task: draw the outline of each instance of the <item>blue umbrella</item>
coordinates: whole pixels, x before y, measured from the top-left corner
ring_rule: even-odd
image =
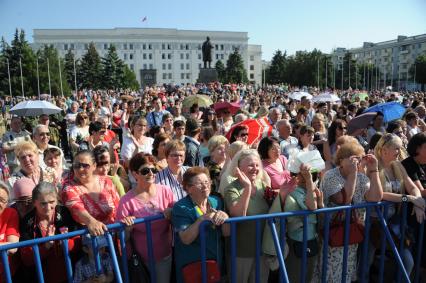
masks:
[[[404,106],[401,104],[397,102],[386,102],[388,103],[383,103],[375,105],[366,109],[363,113],[370,112],[379,112],[383,113],[384,117],[384,122],[386,123],[396,119],[400,119],[404,114],[406,110]]]

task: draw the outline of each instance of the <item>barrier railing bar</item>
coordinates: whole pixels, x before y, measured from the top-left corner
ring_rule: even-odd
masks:
[[[11,273],[8,259],[7,250],[4,250],[2,251],[1,252],[2,261],[3,265],[4,273],[6,281],[7,282],[12,282]]]
[[[95,266],[97,275],[98,275],[102,274],[102,270],[101,263],[98,246],[97,239],[97,237],[91,237],[92,247],[93,253],[94,251]]]
[[[279,218],[280,224],[280,243],[281,253],[284,254],[285,254],[286,240],[286,217],[281,217]],[[284,276],[280,269],[280,282],[284,282]]]
[[[205,227],[207,224],[211,224],[211,222],[207,220],[205,220],[200,223],[199,229],[200,237],[200,245],[201,263],[202,279],[201,283],[207,283],[207,274],[206,259],[207,261],[206,254],[206,236]]]
[[[155,260],[154,256],[152,242],[151,225],[151,221],[147,221],[149,222],[145,222],[146,228],[147,241],[147,245],[149,261],[150,278],[152,283],[157,283],[156,276]]]
[[[330,217],[330,213],[326,212],[325,211],[324,226],[324,234],[323,245],[322,264],[322,268],[321,277],[322,275],[321,282],[323,283],[327,283],[327,278],[328,258],[328,247],[329,235]]]
[[[129,275],[127,271],[128,270],[127,259],[127,247],[125,237],[125,229],[121,229],[123,230],[120,230],[118,235],[120,243],[121,255],[121,261],[123,269],[123,270],[121,273],[125,283],[129,283]]]
[[[69,243],[67,239],[63,239],[65,240],[62,240],[62,246],[64,255],[66,271],[67,273],[67,281],[70,283],[74,282],[73,281],[73,273],[71,260],[69,252]]]
[[[407,283],[410,283],[410,279],[405,269],[404,265],[393,240],[389,230],[386,222],[380,210],[376,208],[377,213],[379,217],[379,220],[381,224],[382,228],[385,233],[388,243],[389,243],[394,254],[394,256],[398,264],[399,268],[402,272],[404,278]]]
[[[383,281],[384,263],[386,247],[386,236],[383,230],[381,232],[381,244],[379,268],[379,275],[378,282],[380,283],[384,282]],[[383,214],[387,221],[389,206],[385,204],[383,208]]]
[[[359,280],[361,283],[368,282],[368,280],[366,277],[366,273],[368,261],[368,250],[370,242],[369,243],[370,226],[371,220],[370,222],[371,207],[367,207],[366,209],[365,220],[365,231],[361,257],[361,265],[360,278]]]
[[[261,245],[261,241],[262,237],[261,232],[261,225],[260,220],[256,220],[255,224],[256,224],[255,228],[256,238],[256,245],[255,264],[255,282],[258,283],[260,282],[260,265]]]
[[[110,232],[106,232],[105,235],[107,240],[110,253],[112,261],[114,273],[115,275],[115,282],[120,283],[122,283],[122,279],[120,270],[116,254],[115,249],[115,248],[111,233]]]
[[[405,238],[406,225],[407,215],[407,204],[406,202],[402,202],[402,213],[400,221],[400,236],[399,251],[399,255],[404,254],[404,250],[405,246],[404,244]],[[400,283],[402,278],[402,275],[399,269],[397,270],[396,281],[398,283]],[[394,212],[397,213],[397,211]]]
[[[284,257],[281,249],[280,246],[278,235],[276,230],[276,226],[274,222],[274,218],[268,220],[268,223],[270,227],[272,236],[277,253],[277,257],[279,262],[280,273],[283,274],[283,280],[280,282],[288,283],[289,281],[284,261]]]
[[[44,279],[43,274],[41,261],[39,249],[38,245],[33,245],[32,248],[35,262],[37,274],[38,282],[40,283],[44,283]]]
[[[301,282],[304,283],[306,282],[306,272],[305,272],[303,267],[308,266],[306,265],[307,259],[307,232],[308,220],[307,215],[304,215],[303,218],[303,248],[302,257],[300,274]]]
[[[416,256],[415,271],[415,275],[414,282],[417,283],[419,282],[420,278],[420,272],[421,274],[420,266],[422,255],[423,245],[424,245],[423,241],[424,235],[424,228],[425,222],[423,221],[419,226],[419,235],[417,241],[418,241],[417,245]],[[426,256],[426,255],[424,255],[422,256]]]
[[[235,222],[231,222],[231,238],[230,243],[231,241],[231,282],[234,283],[236,282],[236,227],[237,223]]]
[[[347,265],[348,256],[349,250],[349,244],[350,228],[350,224],[352,212],[353,211],[349,208],[344,210],[345,216],[345,222],[344,237],[343,256],[343,261],[342,270],[341,281],[342,283],[346,283]]]

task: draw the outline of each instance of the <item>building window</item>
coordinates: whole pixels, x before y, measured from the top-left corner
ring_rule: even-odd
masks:
[[[186,59],[189,59],[190,54],[188,53],[186,53]]]
[[[64,50],[68,50],[68,44],[64,44]]]
[[[152,59],[152,53],[149,53],[151,54],[147,54],[149,55],[148,58],[151,59]]]
[[[224,57],[224,54],[221,54],[221,58],[223,61]]]
[[[254,79],[254,74],[250,74],[250,79]]]
[[[215,50],[219,50],[218,44],[215,44]]]
[[[185,48],[187,49],[185,50],[189,50],[189,44],[186,44]]]
[[[185,73],[181,73],[181,79],[184,79],[185,77]]]
[[[162,79],[167,79],[167,73],[163,73],[162,77],[164,78]]]
[[[220,46],[220,50],[224,50],[224,45],[222,43]]]
[[[203,68],[202,67],[202,64],[201,63],[198,65],[199,69]]]
[[[254,70],[254,65],[250,65],[250,70]]]
[[[123,56],[125,57],[123,57],[125,61],[126,59],[127,61],[127,54],[125,52]]]
[[[147,64],[143,64],[143,69],[147,69]]]
[[[130,68],[133,72],[134,70],[134,64],[130,64]]]
[[[129,54],[129,59],[132,60],[133,60],[133,54]]]
[[[127,50],[127,43],[123,44],[123,49],[126,50]]]
[[[129,49],[132,50],[133,50],[133,44],[129,44]]]
[[[143,59],[147,59],[146,53],[143,53]]]
[[[184,45],[182,44],[180,44],[180,49],[183,50],[184,49]]]
[[[171,44],[168,44],[167,47],[168,50],[171,50]]]
[[[162,59],[166,59],[166,54],[164,52],[162,55]]]
[[[152,44],[149,44],[148,47],[149,50],[152,50]]]
[[[189,70],[190,68],[190,64],[188,62],[186,65],[186,69]]]
[[[166,70],[166,64],[164,62],[162,65],[162,70]]]
[[[152,69],[150,70],[154,69],[153,66],[153,64],[149,64],[149,69]]]
[[[87,50],[88,50],[89,46],[88,44],[84,44],[84,49]]]
[[[219,54],[215,54],[216,56],[215,55],[217,61],[219,58]]]
[[[202,59],[202,55],[200,54],[198,54],[198,59],[201,60]]]
[[[163,51],[165,48],[165,44],[163,42],[162,47]]]
[[[172,68],[172,64],[170,62],[168,65],[168,69],[171,70]]]
[[[168,76],[169,79],[172,79],[172,73],[169,73]]]
[[[71,44],[70,47],[71,50],[74,50],[74,44]]]
[[[180,65],[180,69],[183,70],[184,70],[184,64],[182,62]]]
[[[250,61],[254,61],[254,55],[250,55]]]
[[[199,50],[201,50],[201,44],[199,44],[197,48]]]
[[[182,53],[181,52],[180,57],[181,60],[184,59],[184,54]]]
[[[168,59],[172,59],[172,54],[170,52],[168,55]]]
[[[104,50],[108,49],[108,44],[106,42],[103,47]]]
[[[186,75],[186,79],[188,79],[189,81],[190,77],[190,73],[187,73]]]
[[[146,44],[143,44],[142,47],[143,50],[146,50]]]

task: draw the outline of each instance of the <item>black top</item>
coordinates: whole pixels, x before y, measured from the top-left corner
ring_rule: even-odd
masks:
[[[425,189],[426,189],[426,164],[422,165],[418,164],[414,159],[414,158],[410,156],[401,162],[407,172],[408,175],[414,182],[419,180]]]

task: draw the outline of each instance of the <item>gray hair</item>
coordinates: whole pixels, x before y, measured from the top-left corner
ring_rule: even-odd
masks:
[[[43,181],[36,185],[32,192],[32,200],[34,201],[38,199],[41,195],[45,195],[54,194],[57,198],[57,194],[56,187],[51,183]]]
[[[291,123],[286,119],[282,119],[276,122],[276,128],[278,128],[283,125],[287,125]]]
[[[246,120],[248,118],[246,114],[242,113],[240,113],[236,115],[235,118],[235,123],[236,123]]]
[[[37,134],[39,130],[40,129],[44,128],[48,130],[48,126],[40,124],[36,125],[33,129],[33,136]]]

